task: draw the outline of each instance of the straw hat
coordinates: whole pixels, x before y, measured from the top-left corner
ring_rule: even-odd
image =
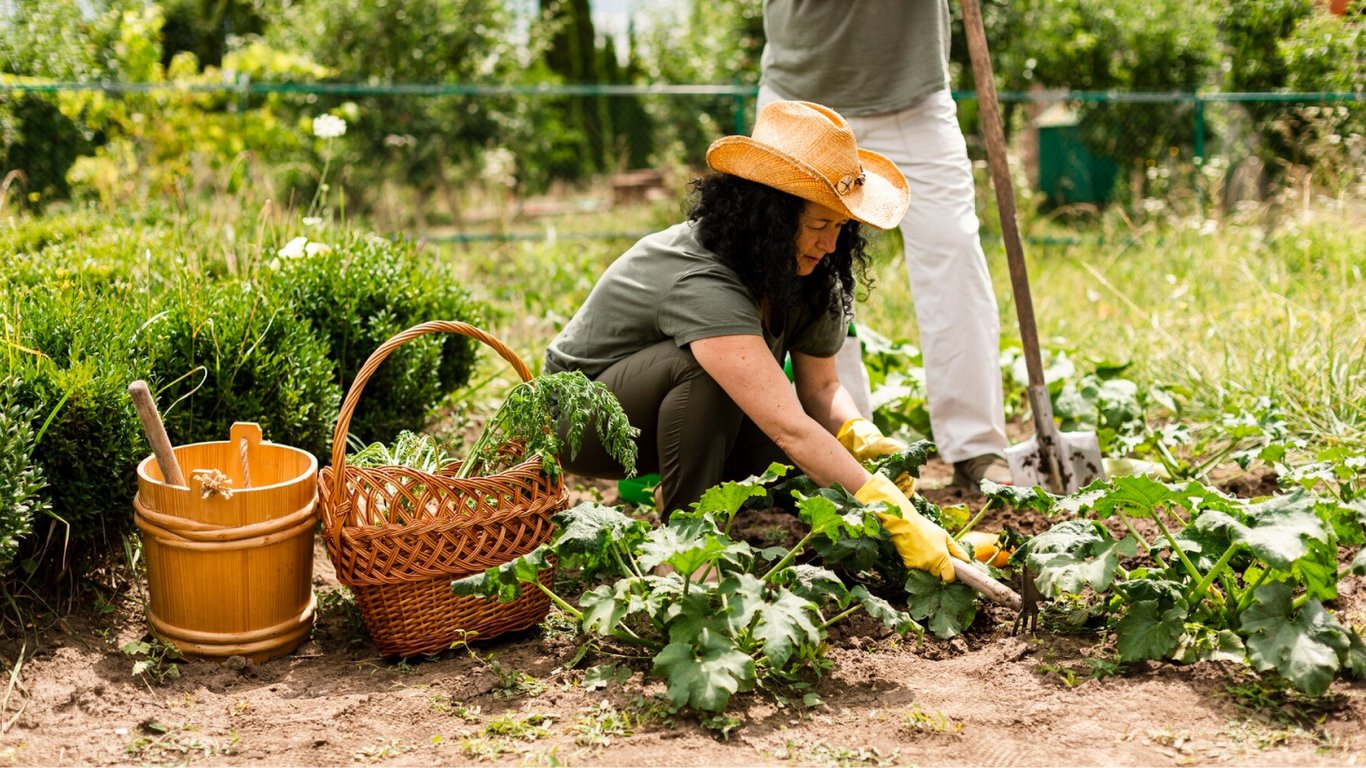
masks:
[[[707,164],[714,170],[758,182],[827,207],[881,230],[898,226],[909,204],[909,190],[904,175],[891,161],[878,153],[858,148],[848,122],[835,111],[814,103],[798,101],[775,101],[760,109],[752,137],[728,136],[715,141],[707,151]]]

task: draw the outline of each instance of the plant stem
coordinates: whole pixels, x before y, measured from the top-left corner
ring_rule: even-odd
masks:
[[[1144,551],[1151,554],[1152,547],[1136,528],[1133,524],[1131,519],[1120,510],[1116,508],[1116,512],[1129,532],[1138,542]]]
[[[1264,569],[1253,584],[1248,587],[1243,593],[1237,604],[1237,609],[1240,614],[1248,606],[1246,605],[1252,598],[1256,590],[1265,580],[1269,574],[1269,569]]]
[[[631,576],[638,578],[643,578],[641,572],[634,566],[634,562],[627,558],[623,558],[619,547],[614,541],[609,549],[620,570],[624,575]]]
[[[959,539],[968,532],[974,529],[976,525],[988,511],[994,508],[995,503],[995,499],[992,499],[983,506],[973,518],[972,518],[957,532],[952,536],[955,540]]]
[[[1187,601],[1192,611],[1203,600],[1205,593],[1216,578],[1224,572],[1232,558],[1241,547],[1240,543],[1233,543],[1225,551],[1211,569],[1194,587],[1187,597]]]
[[[1166,525],[1162,522],[1160,513],[1155,511],[1152,518],[1159,528],[1161,532],[1168,542],[1172,550],[1192,578],[1199,582],[1204,578],[1177,543],[1174,536],[1170,533]]]
[[[811,530],[768,571],[761,578],[762,581],[768,582],[773,575],[791,563],[795,558],[798,552],[813,539],[816,534],[815,530]]]
[[[856,604],[834,616],[820,625],[819,629],[823,631],[838,621],[863,608],[861,604]]]
[[[562,610],[572,616],[581,624],[584,618],[582,612],[564,600],[543,584],[538,579],[530,582],[536,586],[540,591],[547,595],[554,604]]]
[[[506,399],[492,418],[486,421],[480,434],[471,448],[467,457],[461,464],[456,474],[457,478],[467,478],[471,476],[476,465],[482,464],[482,454],[487,448],[497,430],[496,425],[500,423],[508,403]]]

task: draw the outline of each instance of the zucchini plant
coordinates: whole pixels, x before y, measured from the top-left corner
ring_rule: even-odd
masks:
[[[1366,542],[1366,505],[1360,497],[1362,455],[1339,450],[1320,461],[1313,471],[1288,476],[1292,491],[1256,500],[1237,499],[1195,481],[1171,485],[1144,477],[1125,477],[1096,483],[1065,499],[1035,492],[1029,499],[1041,511],[1074,517],[1029,540],[1011,559],[1032,569],[1041,594],[1086,609],[1070,611],[1071,622],[1103,622],[1107,631],[1114,634],[1119,661],[1227,659],[1246,663],[1263,673],[1274,672],[1304,694],[1322,695],[1339,672],[1366,679],[1366,648],[1359,628],[1344,624],[1323,605],[1337,597],[1339,581],[1350,574],[1366,575],[1366,555],[1359,552],[1349,560],[1350,551]],[[1117,522],[1124,535],[1115,537],[1103,521]],[[1020,489],[993,488],[989,494],[1020,494]]]
[[[736,514],[747,501],[768,496],[771,486],[787,472],[783,465],[774,465],[765,475],[710,488],[691,509],[674,511],[666,524],[654,528],[611,507],[585,502],[555,517],[559,529],[551,542],[506,564],[452,583],[455,593],[513,600],[526,588],[543,590],[591,638],[581,653],[602,642],[634,647],[652,661],[653,672],[668,681],[668,695],[675,705],[713,712],[724,710],[735,692],[762,687],[786,691],[806,689],[811,677],[827,670],[826,639],[830,626],[862,609],[901,635],[918,628],[910,617],[860,583],[850,587],[829,569],[798,560],[818,539],[836,543],[886,537],[874,513],[884,505],[864,506],[837,488],[829,495],[796,493],[798,516],[810,529],[794,546],[758,549],[729,535]],[[576,571],[586,583],[598,582],[573,604],[542,585],[537,576],[553,562]],[[842,494],[853,503],[841,507],[830,496]]]

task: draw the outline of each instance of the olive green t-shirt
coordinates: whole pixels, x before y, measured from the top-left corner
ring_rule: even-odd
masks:
[[[766,0],[764,8],[765,46],[762,57],[762,82],[783,98],[810,101],[827,106],[846,116],[874,115],[911,108],[924,97],[948,87],[948,63],[950,38],[948,0]]]
[[[693,222],[686,222],[643,238],[606,269],[581,307],[550,344],[546,356],[546,371],[580,370],[594,379],[614,363],[668,338],[681,348],[699,339],[731,335],[760,335],[780,363],[788,350],[825,358],[834,355],[846,337],[848,320],[827,311],[812,313],[800,307],[786,307],[786,316],[773,326],[782,328],[776,336],[765,328],[758,302],[728,265],[697,241]]]

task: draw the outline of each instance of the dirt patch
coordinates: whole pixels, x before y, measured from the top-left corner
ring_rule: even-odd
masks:
[[[620,660],[621,674],[586,682],[583,667],[615,660],[598,656],[571,670],[577,644],[562,620],[481,644],[407,662],[378,658],[351,605],[338,599],[336,578],[320,544],[315,550],[315,584],[323,605],[312,640],[295,653],[259,665],[238,659],[176,664],[181,676],[157,685],[132,674],[134,659],[118,648],[144,637],[145,625],[137,595],[125,595],[114,611],[80,610],[52,628],[36,651],[26,646],[17,685],[4,699],[0,765],[307,765],[556,764],[579,765],[1154,765],[1342,765],[1355,761],[1366,742],[1360,724],[1366,716],[1366,685],[1336,682],[1330,695],[1312,707],[1297,701],[1279,709],[1246,710],[1230,692],[1250,680],[1240,668],[1211,663],[1188,665],[1155,664],[1117,675],[1095,635],[1010,636],[1011,613],[985,605],[968,633],[949,641],[891,635],[875,621],[854,619],[831,636],[831,671],[812,688],[822,702],[813,709],[763,693],[739,695],[730,714],[710,720],[670,711],[645,661]],[[773,511],[745,522],[746,536],[778,538],[792,533]],[[1361,621],[1361,589],[1343,589]],[[17,642],[1,647],[10,665],[20,655]],[[958,491],[926,489],[940,505]],[[1019,519],[1018,529],[1036,533],[1042,522]],[[614,500],[609,486],[579,492]]]

